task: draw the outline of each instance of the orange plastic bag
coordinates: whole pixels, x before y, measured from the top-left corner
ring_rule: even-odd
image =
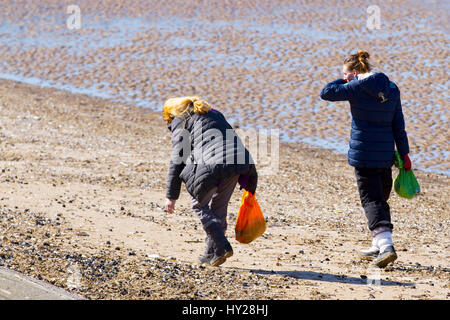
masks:
[[[254,195],[249,192],[245,190],[242,196],[238,214],[237,217],[235,229],[235,236],[237,241],[247,244],[263,234],[266,229],[266,223],[263,215]]]

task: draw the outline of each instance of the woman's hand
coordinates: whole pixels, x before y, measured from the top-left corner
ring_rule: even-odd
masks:
[[[176,200],[170,199],[166,199],[165,210],[167,212],[171,214],[174,213],[175,206]]]
[[[412,165],[409,157],[407,153],[406,155],[403,156],[404,163],[403,168],[407,171],[411,170],[411,167]]]

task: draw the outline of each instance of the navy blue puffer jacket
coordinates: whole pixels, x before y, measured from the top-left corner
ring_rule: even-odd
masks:
[[[392,167],[394,159],[395,145],[401,156],[409,153],[409,147],[398,87],[383,73],[375,73],[361,79],[361,74],[348,83],[342,79],[331,82],[324,87],[320,95],[322,99],[330,101],[349,101],[351,106],[352,122],[351,135],[349,143],[348,160],[349,164],[356,167],[375,168]]]

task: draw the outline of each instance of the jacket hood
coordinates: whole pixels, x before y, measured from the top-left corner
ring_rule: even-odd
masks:
[[[360,86],[367,94],[375,99],[380,102],[385,102],[391,99],[395,99],[399,97],[399,91],[396,85],[392,82],[389,79],[385,74],[381,73],[375,73],[361,79],[358,78]]]

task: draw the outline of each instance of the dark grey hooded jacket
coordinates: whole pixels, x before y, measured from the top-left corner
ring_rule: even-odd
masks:
[[[205,114],[196,114],[188,112],[181,116],[175,117],[168,128],[172,133],[172,152],[168,176],[166,198],[171,199],[178,199],[181,187],[181,181],[185,182],[186,188],[192,197],[201,201],[209,190],[218,185],[225,179],[240,174],[240,181],[245,181],[245,185],[240,185],[245,189],[254,194],[257,186],[257,171],[250,154],[223,115],[219,111],[212,109]]]

